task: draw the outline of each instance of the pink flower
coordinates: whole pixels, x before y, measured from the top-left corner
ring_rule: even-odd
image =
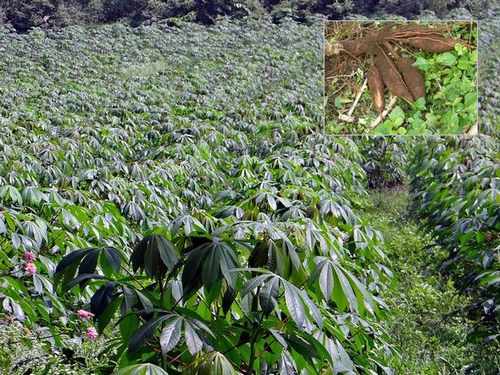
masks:
[[[23,259],[25,262],[29,262],[29,263],[33,262],[36,258],[36,254],[30,251],[23,253]]]
[[[29,262],[25,264],[24,269],[28,274],[32,276],[33,275],[37,272],[37,268],[35,264],[30,262]]]
[[[88,339],[89,340],[93,340],[97,338],[98,336],[98,334],[95,328],[93,327],[89,327],[86,332],[84,336],[84,338]]]
[[[94,314],[85,310],[79,310],[76,312],[76,316],[81,319],[89,319],[94,317]]]

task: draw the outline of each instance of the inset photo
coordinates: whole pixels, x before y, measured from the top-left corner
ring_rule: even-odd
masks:
[[[325,95],[325,123],[327,131],[334,134],[347,135],[375,134],[388,135],[417,135],[478,134],[478,94],[477,69],[478,55],[477,48],[478,32],[477,21],[406,22],[382,21],[361,22],[357,21],[326,21],[325,26],[325,69],[324,73]]]

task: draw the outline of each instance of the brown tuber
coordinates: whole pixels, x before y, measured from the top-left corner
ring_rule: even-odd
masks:
[[[406,58],[398,58],[398,64],[404,80],[405,84],[409,88],[410,92],[415,100],[422,97],[425,97],[425,80],[423,75],[421,71],[417,68],[413,66],[413,60]]]
[[[382,113],[385,105],[384,94],[384,84],[383,79],[377,67],[372,65],[368,71],[367,76],[368,86],[373,98],[373,103],[375,108],[378,113]]]
[[[456,44],[459,43],[467,47],[467,43],[463,41],[445,37],[439,36],[419,36],[421,37],[408,38],[401,41],[402,42],[423,50],[427,52],[435,53],[439,53],[453,50]]]
[[[342,42],[343,50],[349,54],[355,57],[359,56],[368,52],[368,48],[369,44],[368,44],[366,39],[365,38],[361,38],[359,39],[351,40],[347,40]]]
[[[379,46],[377,50],[377,54],[375,58],[375,66],[377,67],[381,74],[385,85],[393,95],[407,100],[413,102],[414,100],[400,73],[399,72],[393,61],[387,54],[383,48]]]
[[[327,57],[342,52],[356,58],[362,55],[369,55],[372,60],[372,65],[369,69],[366,76],[369,89],[372,95],[374,108],[380,114],[384,111],[385,103],[384,88],[386,87],[395,96],[412,102],[426,95],[425,79],[422,72],[413,65],[414,61],[409,58],[400,57],[393,47],[394,43],[404,43],[431,53],[439,53],[453,50],[457,43],[469,48],[475,48],[464,40],[454,39],[444,36],[445,29],[412,24],[408,24],[392,29],[388,25],[381,29],[365,32],[363,36],[356,39],[343,40],[333,46],[326,42],[325,53]],[[308,215],[314,214],[308,211]]]

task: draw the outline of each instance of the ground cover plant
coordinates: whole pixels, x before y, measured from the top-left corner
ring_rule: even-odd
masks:
[[[454,373],[485,374],[495,374],[500,366],[500,359],[496,353],[497,347],[493,345],[484,345],[481,341],[471,340],[467,338],[474,329],[476,322],[468,316],[468,310],[473,298],[466,293],[458,293],[455,283],[446,274],[438,271],[439,265],[447,259],[447,250],[436,244],[432,234],[424,232],[419,221],[408,208],[412,201],[404,183],[388,187],[381,185],[370,191],[369,204],[364,214],[371,224],[383,233],[386,253],[391,260],[391,269],[394,275],[392,288],[388,288],[383,296],[391,311],[385,324],[399,354],[391,357],[389,364],[397,374],[450,374]]]
[[[366,133],[411,135],[422,134],[446,134],[477,133],[477,26],[474,22],[420,23],[392,23],[376,21],[369,23],[339,21],[325,23],[325,80],[326,124],[331,131],[344,134]],[[386,89],[393,96],[387,101]]]

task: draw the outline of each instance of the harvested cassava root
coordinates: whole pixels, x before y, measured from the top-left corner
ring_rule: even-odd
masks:
[[[466,42],[445,37],[431,35],[433,36],[417,37],[404,39],[403,42],[412,46],[423,50],[427,52],[435,53],[439,53],[453,50],[458,42],[459,43],[467,47],[468,45]]]
[[[403,78],[401,74],[398,70],[393,60],[389,57],[387,52],[383,48],[379,46],[375,60],[374,58],[375,65],[381,73],[384,83],[391,93],[398,97],[403,98],[411,102],[415,101],[409,89],[405,83]]]
[[[367,72],[368,88],[372,94],[374,107],[379,114],[383,111],[385,104],[384,88],[384,84],[383,79],[377,67],[373,65]]]
[[[408,58],[400,58],[396,61],[398,65],[403,77],[403,79],[411,94],[414,100],[425,97],[425,80],[423,75],[421,71],[417,68],[413,66],[413,61]]]
[[[360,38],[362,39],[348,40],[342,42],[343,51],[355,57],[357,57],[368,52],[368,48],[369,46],[366,38]]]
[[[342,50],[346,53],[351,55],[355,57],[368,53],[373,55],[376,49],[378,43],[383,41],[390,35],[386,29],[383,29],[379,31],[374,31],[369,33],[365,36],[361,38],[348,40],[341,42]]]
[[[393,48],[392,43],[404,43],[431,53],[438,53],[453,50],[457,43],[469,48],[474,47],[462,40],[457,40],[444,36],[445,29],[411,24],[400,26],[391,31],[388,26],[376,31],[371,31],[359,38],[341,41],[337,53],[344,53],[357,58],[365,54],[371,56],[372,64],[367,73],[368,87],[372,94],[374,107],[379,114],[383,111],[385,102],[384,91],[385,86],[395,96],[412,102],[425,96],[425,80],[421,71],[413,65],[414,61],[408,58],[400,57]]]

